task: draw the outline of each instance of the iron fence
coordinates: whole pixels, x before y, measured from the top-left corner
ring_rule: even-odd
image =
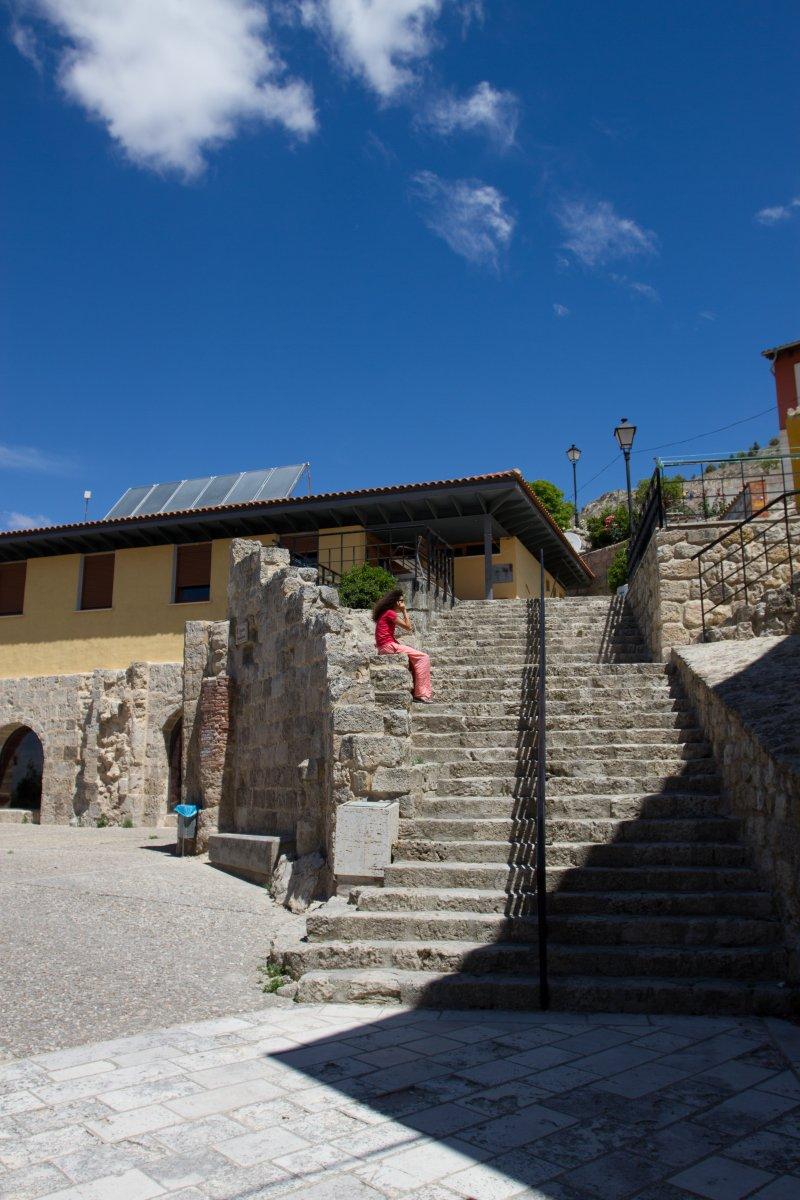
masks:
[[[793,489],[773,498],[698,551],[691,559],[697,563],[703,639],[707,640],[709,629],[735,617],[735,604],[740,601],[747,605],[757,602],[770,585],[788,584],[793,591],[800,578],[800,520],[798,516],[800,489]]]
[[[656,471],[660,474],[664,524],[668,525],[714,521],[740,521],[764,509],[768,503],[797,487],[800,479],[800,456],[766,452],[761,454],[724,458],[677,458],[657,461]]]
[[[316,535],[285,535],[280,542],[292,552],[292,562],[317,568],[319,581],[338,586],[343,574],[354,567],[366,564],[384,569],[400,583],[409,582],[414,593],[423,588],[436,599],[451,606],[455,603],[454,580],[455,550],[432,528],[421,531],[409,530],[390,533],[351,529]]]

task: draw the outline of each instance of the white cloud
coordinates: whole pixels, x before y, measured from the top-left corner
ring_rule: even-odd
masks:
[[[581,262],[588,267],[597,267],[614,260],[657,253],[658,240],[654,232],[645,229],[631,219],[620,217],[608,201],[564,201],[556,210],[556,218],[567,236],[564,246]]]
[[[3,528],[8,531],[27,530],[50,527],[53,523],[50,517],[42,514],[33,515],[12,511],[5,511],[1,513]]]
[[[562,304],[554,302],[553,307],[554,314],[559,318],[563,318],[570,315],[570,309]]]
[[[420,122],[442,136],[447,136],[456,132],[479,132],[485,134],[499,147],[508,148],[513,145],[519,120],[519,101],[512,92],[495,89],[486,81],[477,85],[471,93],[463,97],[444,95],[435,100],[421,117]]]
[[[656,288],[646,283],[631,279],[625,275],[611,272],[609,277],[613,282],[633,293],[651,301],[655,303],[660,302],[660,295]]]
[[[49,455],[34,447],[0,444],[0,468],[11,470],[29,471],[45,473],[67,473],[71,470],[69,462],[54,455]]]
[[[754,218],[758,223],[769,226],[791,219],[800,209],[800,197],[795,197],[786,204],[763,208],[756,213]]]
[[[699,319],[708,322],[714,322],[717,318],[716,313],[710,310],[701,310],[698,315]]]
[[[415,82],[414,66],[430,54],[434,44],[433,24],[438,17],[446,0],[300,0],[304,22],[321,32],[332,44],[345,68],[362,79],[385,100]]]
[[[234,137],[244,122],[275,122],[300,138],[313,133],[316,121],[311,91],[305,83],[285,76],[284,66],[270,40],[266,10],[261,0],[26,0],[26,11],[33,12],[58,30],[62,40],[59,50],[59,80],[65,93],[106,125],[111,136],[137,165],[178,171],[189,177],[202,171],[206,150]]]
[[[413,177],[413,193],[421,205],[423,219],[430,230],[443,239],[452,250],[474,264],[497,268],[501,254],[509,246],[515,227],[515,219],[508,210],[506,198],[495,188],[479,180],[463,180],[447,181],[426,170]]]

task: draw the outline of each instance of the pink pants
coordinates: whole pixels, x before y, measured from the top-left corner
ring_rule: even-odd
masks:
[[[432,697],[432,692],[430,672],[430,660],[427,654],[410,646],[405,645],[393,640],[379,649],[379,654],[404,654],[408,656],[408,664],[414,680],[413,693],[415,699],[427,700]]]

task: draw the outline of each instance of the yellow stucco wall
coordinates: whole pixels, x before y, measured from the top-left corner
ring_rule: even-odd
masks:
[[[77,554],[28,560],[23,614],[0,617],[0,678],[82,673],[98,668],[125,668],[135,661],[182,662],[184,625],[187,620],[217,620],[226,617],[230,539],[221,539],[213,542],[210,601],[181,604],[172,603],[174,547],[169,545],[116,551],[112,609],[82,611],[77,609],[81,556]],[[254,538],[268,545],[277,539],[268,533]]]
[[[786,430],[789,447],[789,453],[794,456],[792,464],[795,489],[800,489],[800,408],[787,412]],[[798,497],[797,506],[800,512],[800,497]]]
[[[494,599],[538,598],[540,589],[539,576],[539,564],[526,548],[515,537],[501,537],[500,542],[500,553],[493,555],[493,565],[510,564],[513,569],[513,583],[496,583],[493,588]],[[483,599],[485,594],[484,571],[484,559],[482,555],[456,558],[454,566],[455,582],[455,591],[457,598],[466,600]],[[564,589],[546,572],[546,595],[564,595]]]

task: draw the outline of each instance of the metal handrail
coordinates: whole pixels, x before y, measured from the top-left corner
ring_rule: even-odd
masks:
[[[661,469],[657,466],[650,481],[641,514],[630,532],[630,540],[628,546],[628,577],[632,577],[651,539],[656,528],[663,528],[665,521],[664,507],[661,480]]]
[[[546,827],[546,706],[545,683],[546,670],[545,585],[544,550],[539,551],[540,578],[537,697],[535,721],[535,736],[537,751],[536,815],[535,822],[536,856],[536,882],[540,1009],[549,1009],[549,998],[547,920]]]
[[[707,618],[721,605],[743,595],[745,604],[749,604],[749,596],[753,586],[772,574],[776,567],[789,563],[790,588],[794,589],[795,573],[789,507],[789,498],[795,499],[795,510],[800,496],[800,488],[785,492],[728,529],[693,555],[691,561],[697,561],[703,637],[706,641],[708,629]],[[751,557],[749,574],[746,546],[756,546],[756,539],[745,542],[744,529],[753,525],[763,537],[763,545]],[[703,568],[703,556],[730,539],[736,541],[728,553]],[[722,586],[722,598],[711,605],[707,604],[705,587],[709,573],[716,570],[720,577],[710,582],[708,590],[715,586]],[[769,553],[785,543],[787,557],[779,563],[769,563]],[[784,535],[779,541],[768,544],[767,533],[782,523],[784,527]],[[741,561],[740,573],[736,565],[732,575],[724,576],[724,564],[733,564],[737,556]],[[782,512],[772,519],[764,515],[777,505],[782,505]],[[764,558],[764,568],[754,575],[752,569],[762,554]],[[792,517],[800,515],[795,511]]]

